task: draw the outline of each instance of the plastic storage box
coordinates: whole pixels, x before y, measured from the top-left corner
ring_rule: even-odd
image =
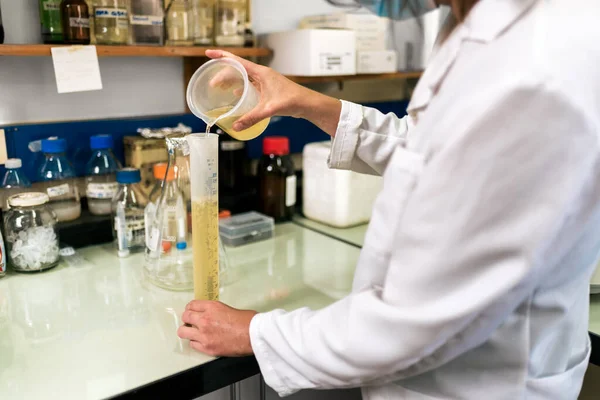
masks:
[[[344,228],[368,222],[370,220],[374,202],[382,187],[383,181],[381,177],[361,174],[349,171],[329,169],[327,165],[327,159],[330,151],[331,141],[307,144],[304,148],[303,155],[303,213],[308,218],[338,228]]]
[[[227,246],[235,247],[267,239],[272,237],[274,233],[274,222],[273,218],[264,215],[257,212],[246,212],[248,213],[239,214],[232,217],[226,218],[219,221],[219,230],[222,243]]]

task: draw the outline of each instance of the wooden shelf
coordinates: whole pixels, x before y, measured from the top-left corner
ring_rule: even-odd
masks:
[[[201,47],[191,46],[187,47],[161,46],[110,46],[96,45],[97,51],[99,57],[201,57],[205,57],[205,51],[210,47]],[[61,47],[61,45],[0,45],[0,56],[51,56],[51,47]],[[267,56],[271,54],[271,50],[264,48],[224,48],[225,50],[242,57],[250,57]]]
[[[407,79],[420,78],[422,74],[422,71],[411,71],[407,72],[401,72],[381,74],[364,74],[354,75],[332,76],[286,76],[291,80],[300,84],[316,83],[339,82],[357,80],[367,80],[371,79],[376,80],[399,79]]]

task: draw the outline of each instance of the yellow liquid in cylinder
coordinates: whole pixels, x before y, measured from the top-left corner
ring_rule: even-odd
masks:
[[[193,273],[194,279],[194,298],[197,300],[207,300],[216,301],[219,297],[219,243],[218,214],[218,200],[212,201],[193,201],[192,206],[193,263],[194,269]]]
[[[267,118],[261,121],[247,129],[240,131],[235,131],[232,126],[241,116],[231,116],[218,120],[216,124],[218,126],[231,136],[236,139],[243,141],[254,139],[264,132],[270,122],[270,118]],[[209,117],[215,119],[224,114],[233,108],[232,106],[227,106],[212,110],[205,114]]]

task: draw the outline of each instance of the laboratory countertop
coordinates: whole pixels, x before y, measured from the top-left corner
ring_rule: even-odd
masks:
[[[299,216],[295,216],[294,221],[295,223],[304,227],[318,232],[330,237],[332,237],[354,246],[362,247],[363,246],[368,224],[363,224],[347,228],[337,228]]]
[[[31,399],[59,397],[63,400],[97,399],[117,396],[127,398],[194,398],[245,378],[242,371],[247,370],[250,376],[259,372],[254,357],[238,359],[215,359],[193,351],[187,342],[179,339],[175,333],[181,324],[180,317],[185,305],[192,297],[192,292],[172,292],[157,288],[146,282],[143,276],[143,254],[137,254],[125,259],[118,259],[110,245],[84,248],[78,251],[85,261],[79,266],[61,265],[52,270],[36,274],[10,274],[0,281],[0,399]],[[234,307],[260,310],[291,309],[302,307],[323,308],[349,292],[360,249],[289,222],[277,226],[274,239],[227,250],[229,263],[220,298]]]

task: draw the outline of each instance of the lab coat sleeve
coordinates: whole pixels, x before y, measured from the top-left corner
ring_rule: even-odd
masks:
[[[400,118],[392,113],[384,114],[376,109],[345,101],[342,101],[342,108],[338,125],[333,141],[329,159],[329,168],[351,170],[356,172],[374,175],[382,175],[396,147],[404,145],[408,131],[413,125],[411,117],[407,116]]]
[[[562,257],[550,248],[569,216],[570,210],[582,201],[584,188],[594,178],[592,157],[598,145],[594,128],[587,125],[586,118],[559,93],[547,88],[532,88],[494,99],[468,99],[436,124],[443,133],[449,125],[456,128],[451,138],[445,139],[441,148],[426,163],[395,228],[395,245],[389,256],[388,268],[383,285],[367,287],[317,311],[304,308],[292,312],[276,311],[258,315],[251,321],[251,342],[266,382],[282,396],[305,388],[340,388],[381,384],[420,374],[443,364],[485,342],[512,312],[529,297],[544,276],[552,273],[543,261],[549,257]],[[361,252],[359,267],[369,268],[383,256],[367,246]],[[470,101],[485,101],[490,105],[475,117],[457,119],[474,106]]]

